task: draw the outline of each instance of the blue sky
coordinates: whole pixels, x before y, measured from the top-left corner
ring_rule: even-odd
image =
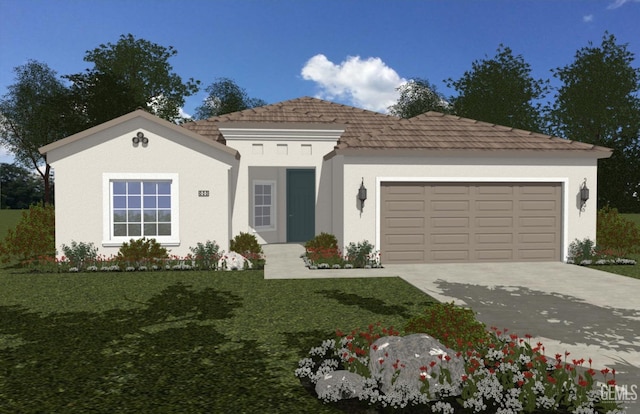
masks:
[[[251,95],[271,103],[303,96],[314,96],[382,112],[397,97],[395,88],[411,77],[426,78],[448,97],[455,92],[446,87],[445,78],[459,79],[475,60],[494,56],[499,44],[505,44],[531,64],[535,78],[551,78],[550,70],[571,63],[576,51],[590,42],[599,44],[606,30],[615,35],[619,43],[627,43],[636,57],[635,68],[640,65],[640,0],[557,0],[413,1],[285,0],[228,1],[118,0],[0,0],[0,94],[4,95],[14,80],[13,68],[33,59],[44,62],[60,74],[78,73],[90,67],[83,59],[86,51],[108,42],[115,43],[121,34],[129,34],[166,46],[173,46],[179,53],[169,61],[181,77],[199,79],[205,87],[219,77],[231,77]],[[206,93],[202,92],[187,99],[184,110],[188,115],[201,103]],[[8,162],[11,158],[0,148],[0,162]]]

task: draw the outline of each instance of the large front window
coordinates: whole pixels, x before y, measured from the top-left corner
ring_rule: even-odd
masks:
[[[172,219],[171,208],[171,181],[112,181],[113,207],[113,236],[118,237],[146,237],[171,236],[171,223]]]
[[[104,199],[105,203],[104,220],[104,245],[118,245],[125,241],[143,237],[156,239],[159,243],[170,244],[178,243],[178,182],[176,174],[104,174]]]

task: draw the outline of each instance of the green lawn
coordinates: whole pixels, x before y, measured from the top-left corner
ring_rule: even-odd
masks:
[[[386,325],[402,326],[407,318],[423,310],[433,299],[398,278],[299,280],[263,280],[263,272],[184,272],[69,274],[19,274],[0,269],[0,412],[113,412],[115,406],[120,413],[191,413],[208,412],[328,413],[342,412],[324,405],[302,388],[293,373],[300,358],[306,356],[309,348],[332,336],[335,329],[349,330],[379,321]]]

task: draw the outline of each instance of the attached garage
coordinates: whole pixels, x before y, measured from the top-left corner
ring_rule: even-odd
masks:
[[[560,182],[494,182],[480,183],[458,182],[381,182],[380,220],[381,252],[385,263],[484,262],[527,261],[562,261],[562,186]]]

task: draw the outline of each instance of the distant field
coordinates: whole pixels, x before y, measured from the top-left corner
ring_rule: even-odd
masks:
[[[626,218],[635,222],[638,227],[640,227],[640,214],[622,214],[620,215]]]
[[[0,210],[0,240],[4,239],[8,229],[11,229],[15,227],[19,220],[23,211],[24,210]]]

